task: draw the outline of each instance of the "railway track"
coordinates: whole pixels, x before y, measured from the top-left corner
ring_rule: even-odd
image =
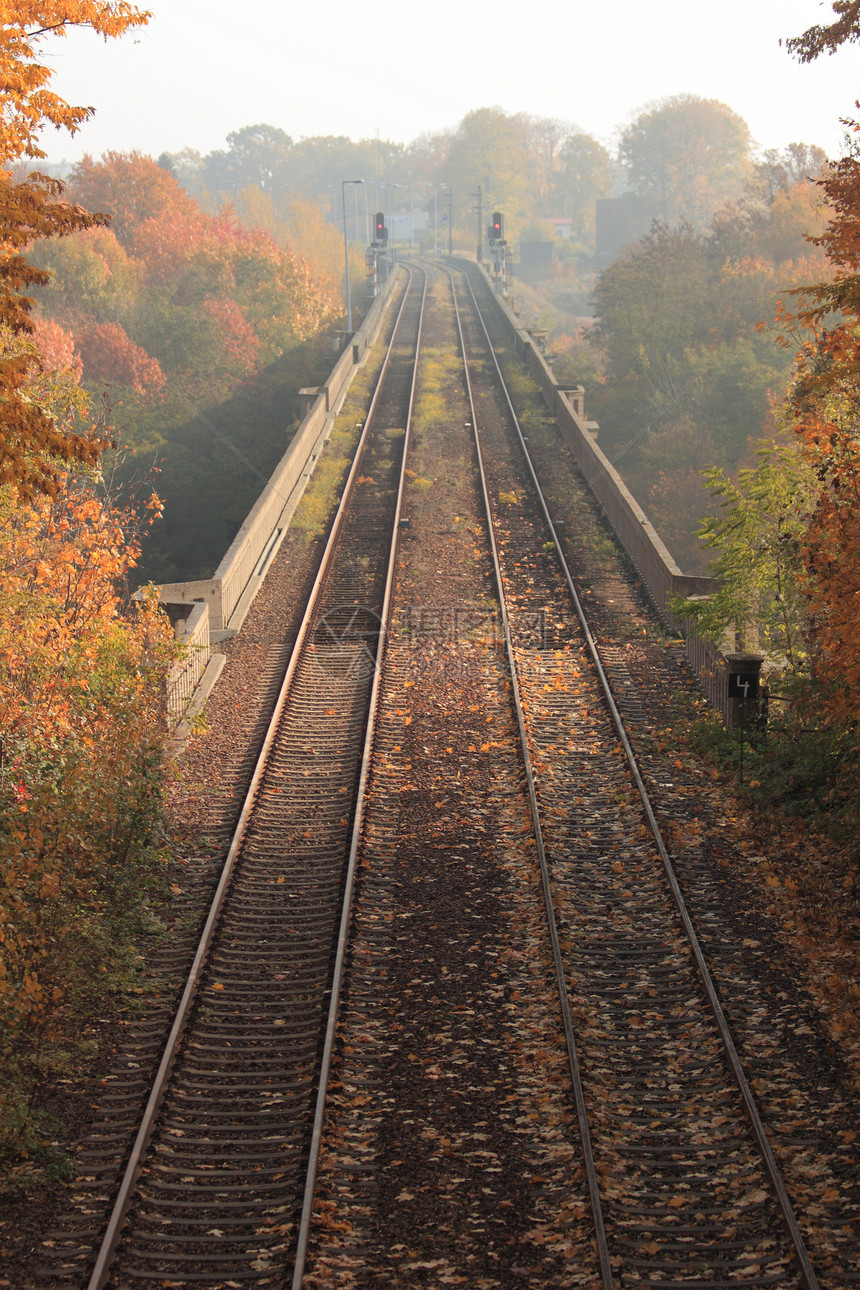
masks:
[[[387,359],[241,816],[149,1100],[88,1286],[145,1282],[218,1285],[237,1281],[280,1285],[289,1258],[311,1137],[327,1011],[333,993],[342,909],[348,904],[349,868],[361,810],[362,776],[372,729],[371,703],[389,598],[415,366],[423,307],[423,272],[411,274]]]
[[[504,430],[483,453],[487,505],[498,540],[497,563],[508,615],[513,668],[519,682],[523,732],[552,933],[558,944],[556,959],[604,1286],[629,1283],[631,1277],[666,1286],[696,1278],[697,1284],[816,1287],[818,1283],[653,811],[603,664],[528,456],[527,446],[506,393],[472,291],[467,293],[462,333],[479,443],[486,438],[477,408],[494,400]]]
[[[819,1280],[807,1247],[810,1224],[798,1223],[731,1035],[618,710],[642,716],[624,642],[596,642],[561,551],[571,544],[556,531],[495,362],[476,297],[463,275],[436,276],[416,450],[408,440],[424,296],[414,272],[314,598],[305,619],[212,911],[212,944],[198,954],[177,1023],[178,1053],[163,1058],[151,1127],[142,1128],[91,1276],[82,1239],[60,1241],[50,1280],[55,1286],[277,1286],[503,1285],[839,1288],[852,1284],[850,1239]]]

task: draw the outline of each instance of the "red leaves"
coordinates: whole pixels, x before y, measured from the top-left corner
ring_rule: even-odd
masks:
[[[0,156],[5,166],[21,157],[37,158],[46,155],[38,145],[38,135],[45,122],[74,131],[91,113],[91,108],[71,106],[48,89],[53,70],[41,51],[45,40],[68,27],[87,26],[106,37],[119,35],[130,26],[145,24],[148,16],[129,4],[107,4],[92,0],[20,0],[13,9],[6,6],[0,32],[0,81],[3,85],[4,105],[0,126]],[[0,483],[16,481],[23,496],[56,495],[64,465],[96,462],[99,447],[79,434],[70,433],[28,397],[27,363],[7,340],[0,358],[0,394],[5,408],[0,436]],[[33,331],[30,315],[32,301],[22,292],[33,284],[46,282],[46,275],[18,254],[36,239],[67,234],[104,221],[61,200],[62,184],[43,175],[31,174],[24,182],[14,183],[9,170],[0,170],[0,222],[3,228],[4,253],[0,267],[0,320],[14,340]]]
[[[215,327],[219,342],[225,354],[236,364],[240,371],[248,373],[256,369],[260,345],[260,340],[235,301],[223,297],[206,299],[198,309],[199,313],[211,320]]]
[[[111,381],[130,386],[138,394],[151,396],[160,394],[167,381],[157,359],[151,357],[129,338],[123,327],[117,323],[99,323],[86,329],[78,335],[78,346],[83,360],[85,374],[90,381]]]
[[[107,212],[113,226],[96,241],[77,238],[72,246],[50,244],[40,250],[41,261],[55,276],[42,301],[90,353],[89,378],[116,381],[144,397],[160,390],[165,375],[193,399],[202,389],[212,398],[214,373],[218,374],[224,396],[240,381],[281,355],[292,340],[315,334],[337,309],[334,293],[299,259],[261,230],[245,228],[228,210],[212,216],[203,212],[168,172],[138,153],[109,153],[98,163],[86,157],[69,181],[73,197],[91,209]],[[147,330],[145,345],[156,350],[165,373],[141,347],[131,321],[150,317],[159,316],[158,331]],[[105,319],[120,319],[130,331],[127,338],[118,321],[106,323]],[[105,325],[117,329],[109,336],[102,332]],[[96,217],[80,215],[85,225]]]

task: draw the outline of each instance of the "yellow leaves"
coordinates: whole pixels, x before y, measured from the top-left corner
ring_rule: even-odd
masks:
[[[14,917],[4,921],[4,960],[12,990],[0,1002],[0,1032],[23,1051],[31,1023],[45,1024],[99,944],[100,920],[118,914],[108,906],[104,888],[116,888],[115,900],[127,903],[135,883],[114,872],[127,854],[137,855],[136,863],[161,866],[158,856],[144,861],[140,841],[157,809],[158,767],[166,739],[162,683],[174,653],[169,623],[157,605],[148,599],[126,612],[115,585],[117,570],[124,574],[131,556],[121,537],[126,521],[102,503],[91,484],[64,479],[60,497],[26,502],[10,485],[0,489],[0,727],[3,731],[4,759],[0,772],[0,889],[14,892]],[[103,961],[94,964],[91,972],[103,974],[107,989],[110,979]],[[54,946],[48,959],[44,927],[50,926]],[[91,947],[81,958],[81,938]]]

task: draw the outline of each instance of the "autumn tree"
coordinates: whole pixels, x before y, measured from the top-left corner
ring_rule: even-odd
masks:
[[[794,293],[798,306],[793,314],[781,306],[778,315],[786,347],[797,343],[797,372],[786,403],[805,456],[818,482],[817,494],[802,544],[814,674],[817,683],[816,712],[831,728],[856,731],[860,717],[860,410],[860,163],[853,152],[833,163],[817,182],[827,198],[829,219],[826,229],[811,240],[826,253],[833,275]],[[855,0],[833,0],[834,22],[815,26],[786,42],[788,49],[803,63],[860,40],[860,4]],[[845,122],[856,136],[860,131],[857,122]]]
[[[703,554],[694,532],[709,502],[703,488],[696,486],[696,473],[715,465],[732,472],[747,465],[756,440],[774,432],[772,405],[784,389],[791,369],[791,356],[757,325],[772,314],[777,300],[787,291],[826,269],[823,253],[806,242],[803,229],[820,227],[813,184],[798,184],[778,193],[769,209],[752,199],[722,209],[709,230],[700,232],[687,225],[672,229],[657,223],[645,237],[627,247],[598,277],[594,291],[595,323],[589,335],[603,347],[604,379],[589,387],[589,406],[601,426],[601,437],[612,457],[624,453],[619,462],[629,483],[659,521],[670,521],[673,555],[687,563],[699,563]]]
[[[574,129],[571,125],[556,118],[530,116],[525,119],[526,139],[530,163],[530,174],[532,189],[541,211],[549,212],[554,200],[558,177],[561,171],[563,150]]]
[[[835,20],[827,25],[816,24],[797,37],[792,37],[786,41],[787,48],[802,62],[807,63],[812,61],[824,53],[833,53],[844,44],[860,42],[860,0],[833,0],[832,9],[836,16]]]
[[[828,159],[825,151],[817,146],[794,142],[782,150],[768,149],[755,164],[753,177],[748,181],[748,190],[770,206],[778,194],[802,184],[809,187],[810,183],[823,175]]]
[[[97,394],[108,385],[115,403],[123,403],[124,437],[132,436],[137,447],[153,447],[176,417],[187,415],[188,401],[225,398],[237,383],[316,331],[338,312],[338,292],[330,277],[290,249],[289,226],[268,195],[256,188],[241,195],[246,210],[267,215],[270,229],[246,227],[227,207],[215,216],[207,215],[166,170],[139,154],[110,153],[97,162],[87,157],[71,176],[71,192],[88,204],[98,205],[111,217],[111,227],[88,229],[74,237],[43,240],[31,254],[36,265],[50,275],[50,282],[34,291],[38,309],[74,335],[84,364],[84,382]],[[314,206],[314,223],[304,230],[308,250],[312,231],[334,267],[337,238]]]
[[[201,179],[203,186],[220,201],[234,201],[242,191],[250,186],[258,188],[278,202],[286,200],[290,191],[289,164],[293,140],[282,129],[258,123],[233,132],[227,136],[228,149],[211,152],[206,158],[202,168]]]
[[[195,198],[198,202],[202,200],[204,192],[203,183],[203,175],[205,159],[197,149],[186,148],[176,153],[162,152],[157,159],[158,165],[169,173],[189,195]]]
[[[62,464],[94,462],[98,458],[99,445],[72,430],[61,430],[49,413],[30,400],[27,393],[27,365],[19,351],[7,345],[0,355],[0,485],[16,480],[25,496],[57,492]],[[32,331],[31,310],[33,298],[23,293],[48,280],[46,275],[21,254],[35,238],[66,235],[96,222],[88,216],[70,208],[60,200],[61,185],[36,174],[15,183],[8,171],[0,171],[0,218],[5,229],[0,267],[0,324],[10,336],[25,335]]]
[[[499,108],[482,108],[469,113],[461,120],[451,143],[445,170],[454,189],[454,222],[465,228],[475,227],[471,214],[477,185],[481,185],[488,218],[493,208],[504,210],[508,219],[520,218],[531,213],[528,172],[529,150],[529,124],[527,118],[507,114]]]
[[[47,41],[65,35],[69,28],[86,27],[107,39],[147,22],[149,14],[122,0],[17,0],[16,5],[4,5],[0,18],[0,80],[3,86],[3,110],[0,116],[0,216],[4,233],[0,255],[0,323],[13,338],[32,331],[30,288],[46,280],[23,254],[34,239],[66,235],[99,222],[97,217],[70,206],[62,197],[62,185],[34,170],[23,179],[16,178],[12,168],[17,161],[36,162],[46,154],[39,144],[39,134],[46,125],[75,132],[93,109],[70,105],[50,89],[52,71],[42,57]],[[75,431],[61,431],[48,412],[27,397],[27,366],[23,356],[7,344],[0,359],[0,484],[16,481],[24,496],[57,492],[63,465],[95,461],[99,445]]]
[[[0,984],[0,1157],[32,1138],[33,1083],[40,1048],[70,1035],[72,1006],[87,997],[94,999],[114,980],[111,969],[128,970],[123,951],[161,865],[154,845],[165,752],[164,683],[174,651],[169,623],[153,597],[128,608],[126,582],[139,556],[142,527],[158,513],[159,501],[152,495],[142,513],[112,502],[98,473],[55,467],[55,494],[29,496],[16,480],[0,487]],[[64,434],[73,425],[87,425],[94,444],[104,437],[87,396],[79,386],[80,362],[70,335],[52,321],[35,319],[30,336],[0,327],[0,354],[20,360],[26,398]]]
[[[770,441],[758,445],[755,465],[741,470],[733,480],[722,468],[714,467],[704,472],[708,488],[719,510],[698,525],[698,539],[715,554],[710,570],[716,580],[716,591],[707,598],[677,603],[674,611],[694,625],[698,633],[724,648],[764,652],[778,668],[795,674],[806,666],[806,609],[802,580],[801,543],[814,492],[814,476],[795,445]]]
[[[701,228],[706,225],[721,202],[741,194],[745,180],[752,174],[749,128],[739,116],[721,102],[687,94],[672,97],[645,111],[622,133],[618,154],[633,189],[653,202],[656,214],[671,225],[683,220]]]
[[[147,220],[161,217],[168,213],[187,216],[196,212],[196,205],[172,175],[149,157],[135,151],[124,153],[109,151],[97,162],[88,154],[73,168],[67,182],[68,193],[72,200],[89,211],[109,216],[111,229],[120,243],[126,245],[135,229]]]
[[[318,267],[327,276],[332,292],[339,291],[343,264],[342,242],[339,234],[330,222],[326,221],[318,204],[296,196],[288,205],[285,223],[274,230],[274,235],[278,241],[284,243],[301,259]]]
[[[576,132],[569,135],[562,145],[559,171],[556,182],[556,198],[559,214],[571,217],[573,230],[580,239],[594,240],[596,200],[610,196],[612,184],[612,165],[610,155],[599,142],[587,134]]]
[[[796,344],[796,373],[786,404],[804,454],[819,484],[802,545],[814,669],[821,717],[838,728],[853,728],[860,720],[860,546],[860,256],[860,163],[851,155],[831,164],[828,175],[818,182],[828,198],[830,219],[824,232],[812,240],[826,252],[834,276],[795,292],[795,313],[781,307],[778,316],[785,346]]]
[[[640,394],[654,410],[677,396],[689,379],[683,374],[683,354],[690,346],[708,340],[714,322],[709,306],[712,278],[705,255],[703,238],[688,224],[674,230],[658,224],[650,233],[626,249],[598,278],[594,293],[596,323],[594,335],[604,345],[609,361],[608,376],[621,382],[633,375],[640,384]]]

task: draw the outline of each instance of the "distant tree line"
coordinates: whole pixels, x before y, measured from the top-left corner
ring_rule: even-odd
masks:
[[[695,536],[698,522],[712,508],[700,472],[713,466],[731,471],[749,462],[762,435],[777,433],[776,410],[792,368],[792,354],[779,346],[768,327],[786,294],[829,272],[824,251],[809,240],[825,226],[820,189],[803,175],[802,161],[809,152],[796,146],[781,157],[771,155],[760,164],[740,198],[722,205],[704,229],[682,220],[674,226],[660,220],[595,275],[592,292],[594,319],[577,332],[555,336],[558,375],[587,385],[589,412],[600,424],[601,441],[651,515],[677,559],[687,567],[706,567],[708,557]]]
[[[374,201],[394,203],[401,209],[411,200],[404,190],[386,193],[384,186],[413,190],[411,199],[422,209],[447,209],[450,194],[454,228],[463,246],[471,248],[476,230],[475,193],[480,184],[485,212],[502,208],[511,237],[543,219],[565,218],[584,253],[594,249],[595,200],[625,193],[636,194],[646,215],[674,224],[681,219],[704,228],[721,204],[739,198],[750,185],[767,185],[769,172],[778,182],[787,165],[805,173],[818,171],[826,158],[819,150],[800,147],[793,153],[755,157],[747,124],[725,104],[686,94],[648,108],[621,133],[616,155],[570,121],[505,112],[499,108],[480,108],[468,113],[452,131],[423,136],[407,145],[377,139],[355,141],[343,136],[318,136],[295,141],[282,129],[263,124],[244,127],[227,136],[227,147],[204,155],[190,149],[161,155],[157,160],[208,210],[230,202],[239,210],[251,192],[267,200],[269,212],[283,212],[296,197],[315,202],[331,217],[341,210],[343,178],[361,177]]]

